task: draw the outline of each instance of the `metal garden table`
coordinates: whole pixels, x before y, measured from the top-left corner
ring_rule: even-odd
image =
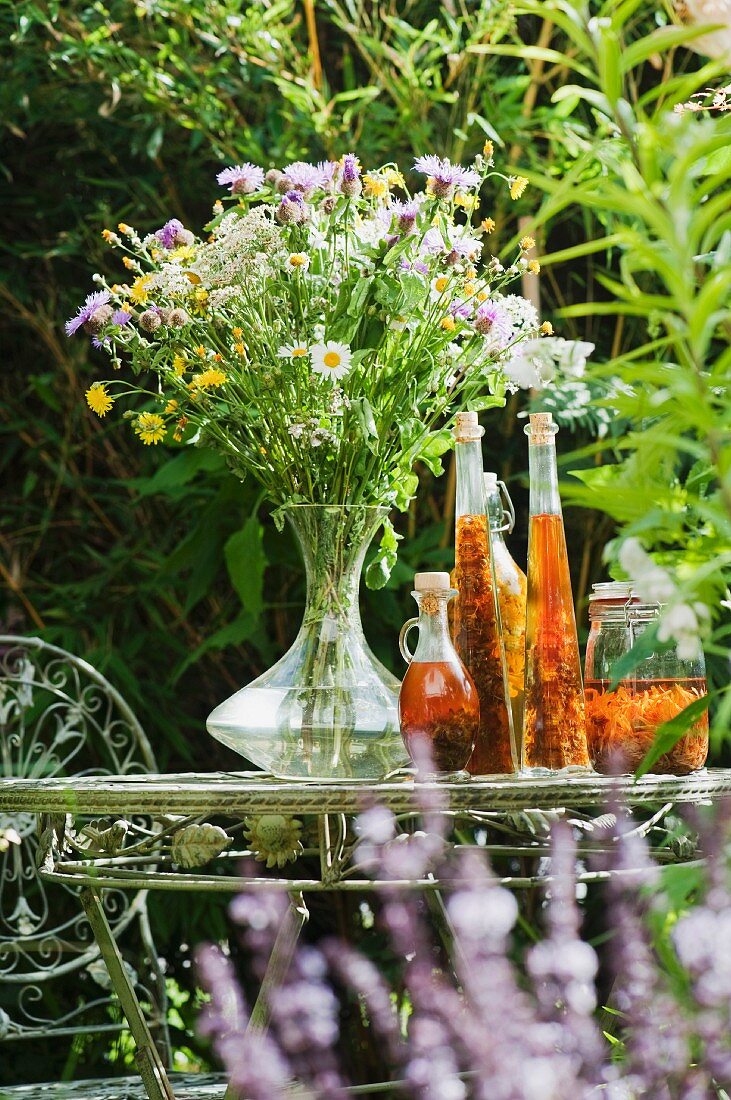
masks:
[[[608,778],[589,773],[540,777],[506,777],[421,783],[404,773],[380,783],[286,781],[256,773],[140,775],[0,780],[0,813],[36,813],[40,832],[39,869],[44,878],[76,886],[138,1049],[138,1065],[150,1100],[174,1100],[174,1094],[107,921],[103,896],[110,890],[208,891],[234,893],[244,889],[287,891],[290,901],[252,1017],[252,1027],[265,1025],[267,991],[285,972],[307,915],[304,894],[317,891],[367,891],[378,885],[358,863],[358,836],[352,821],[366,806],[378,803],[391,809],[402,831],[413,829],[425,811],[446,815],[455,847],[474,846],[508,863],[502,882],[513,889],[528,889],[540,882],[551,819],[562,814],[574,823],[584,845],[595,852],[608,844],[604,811],[611,800],[625,804],[643,818],[636,828],[647,836],[659,861],[688,863],[697,856],[692,843],[667,824],[671,810],[731,795],[731,769],[707,769],[685,777],[659,776]],[[246,841],[257,822],[272,834],[289,828],[289,850],[280,862],[293,857],[293,874],[250,873],[242,863],[247,856],[263,854]],[[446,921],[436,877],[389,883],[390,888],[423,890],[438,921]],[[583,871],[579,879],[595,882],[610,872]]]

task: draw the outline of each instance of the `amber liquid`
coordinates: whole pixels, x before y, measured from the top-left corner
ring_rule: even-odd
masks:
[[[460,662],[454,660],[434,662],[411,661],[402,684],[399,699],[399,715],[402,734],[408,753],[419,762],[422,757],[415,751],[416,741],[425,741],[430,753],[434,772],[446,774],[464,770],[472,754],[479,727],[479,700],[473,681]]]
[[[527,590],[526,576],[512,558],[504,542],[496,538],[493,545],[495,572],[508,678],[510,702],[513,715],[513,724],[519,756],[524,714],[526,606]]]
[[[479,699],[480,709],[479,734],[467,769],[472,775],[513,773],[515,769],[510,723],[504,680],[503,646],[498,621],[488,546],[487,516],[483,515],[467,515],[457,518],[455,556],[455,583],[458,590],[454,618],[455,647],[473,679]]]
[[[586,734],[585,707],[580,668],[579,651],[563,521],[561,515],[539,514],[530,518],[529,541],[526,646],[526,688],[523,739],[524,767],[556,769],[572,766],[589,766]]]
[[[614,691],[609,691],[609,680],[587,680],[585,686],[588,748],[593,765],[599,771],[610,773],[624,770],[635,771],[652,744],[657,727],[675,716],[695,700],[707,694],[706,680],[702,678],[679,680],[622,680]],[[686,774],[703,766],[706,760],[709,744],[709,725],[707,711],[693,725],[652,767],[654,774]]]

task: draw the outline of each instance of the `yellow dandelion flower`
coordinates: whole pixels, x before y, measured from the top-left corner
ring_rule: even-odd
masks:
[[[194,291],[194,296],[195,300],[202,303],[208,300],[209,295],[208,290],[203,287],[199,287]]]
[[[177,411],[178,407],[178,402],[174,399],[170,399],[167,403],[164,409],[164,414],[171,414]]]
[[[496,223],[490,216],[481,222],[481,227],[484,232],[489,234],[493,232],[496,227]]]
[[[165,423],[162,417],[155,413],[146,412],[140,414],[137,418],[134,425],[134,430],[145,445],[155,445],[163,441],[165,434]]]
[[[184,429],[187,425],[189,419],[185,416],[181,416],[176,423],[173,439],[176,442],[181,442]]]
[[[482,152],[485,158],[489,160],[493,158],[494,152],[494,143],[490,140],[486,140],[484,144]]]
[[[465,211],[470,212],[474,211],[479,205],[479,195],[472,195],[460,192],[455,193],[454,201],[455,205],[462,207]]]
[[[522,251],[529,251],[535,247],[535,240],[532,236],[528,235],[520,239],[519,246]]]
[[[108,229],[104,229],[101,233],[102,238],[108,243],[110,243],[117,237],[112,231]]]
[[[531,274],[536,275],[540,272],[541,268],[539,261],[533,260],[529,262],[527,269]]]
[[[445,316],[440,323],[441,328],[447,331],[453,331],[456,327],[455,319],[451,316]]]
[[[510,196],[512,200],[516,200],[520,198],[526,189],[529,183],[529,181],[525,176],[509,177]]]
[[[222,386],[227,380],[225,373],[217,368],[210,368],[194,376],[189,386],[200,389],[215,388]]]
[[[168,253],[168,259],[176,262],[191,261],[195,258],[195,248],[189,245],[182,245]]]
[[[384,168],[383,174],[387,182],[390,186],[403,187],[405,186],[404,178],[401,172],[391,167]]]
[[[187,361],[185,357],[181,355],[175,355],[173,359],[172,366],[173,372],[177,377],[181,377],[186,369],[187,365]]]
[[[246,349],[244,343],[238,342],[234,344],[234,349],[238,355],[242,356],[246,356]]]
[[[201,344],[196,347],[195,350],[196,355],[202,358],[206,358],[206,351],[205,347]]]
[[[138,304],[142,304],[147,301],[149,294],[149,287],[151,282],[151,278],[148,274],[140,277],[134,281],[130,290],[130,298],[133,303]]]
[[[126,235],[130,235],[134,233],[133,228],[126,223],[120,222],[117,227],[119,232]]]
[[[240,327],[234,327],[232,330],[232,334],[235,339],[240,339],[243,335],[243,329]]]
[[[368,173],[363,176],[364,189],[364,193],[368,196],[379,198],[385,197],[389,192],[389,184],[386,178],[372,173]]]
[[[104,417],[111,408],[114,402],[103,383],[94,383],[90,388],[86,390],[85,396],[88,406],[100,417]]]
[[[540,329],[541,334],[548,336],[553,335],[554,330],[551,321],[546,321],[541,324]]]

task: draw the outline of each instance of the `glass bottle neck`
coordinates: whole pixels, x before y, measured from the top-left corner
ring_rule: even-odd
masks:
[[[505,523],[505,514],[499,489],[492,492],[486,491],[486,495],[485,506],[491,533],[491,536],[493,544],[504,542],[504,534],[503,530]]]
[[[485,498],[481,439],[462,442],[458,440],[455,444],[456,466],[456,504],[455,517],[485,514]]]
[[[545,443],[529,445],[529,463],[530,503],[529,512],[530,516],[545,514],[562,515],[559,491],[555,442],[552,440]]]
[[[418,629],[419,629],[418,641],[413,660],[419,662],[442,662],[450,660],[456,656],[452,643],[448,624],[447,605],[453,594],[424,592],[415,596],[419,609]]]

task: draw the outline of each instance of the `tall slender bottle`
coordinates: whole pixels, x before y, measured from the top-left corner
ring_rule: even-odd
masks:
[[[471,774],[507,774],[517,770],[517,757],[507,682],[506,667],[485,502],[481,440],[483,434],[476,413],[462,413],[457,416],[454,432],[457,476],[456,501],[455,582],[458,594],[455,604],[454,626],[456,650],[473,678],[480,702],[480,726],[475,748],[467,768]]]
[[[486,506],[491,538],[499,607],[506,660],[511,708],[519,759],[523,721],[525,690],[525,651],[527,583],[525,574],[515,562],[505,541],[505,534],[512,531],[515,516],[511,500],[504,483],[499,482],[496,473],[486,471],[484,475]],[[501,496],[501,485],[509,510],[505,510]]]
[[[555,435],[558,430],[549,413],[531,414],[526,431],[529,437],[530,506],[527,584],[526,681],[525,713],[523,735],[523,766],[527,768],[561,769],[572,766],[589,766],[586,735],[585,706],[581,676],[578,641],[557,473]]]

